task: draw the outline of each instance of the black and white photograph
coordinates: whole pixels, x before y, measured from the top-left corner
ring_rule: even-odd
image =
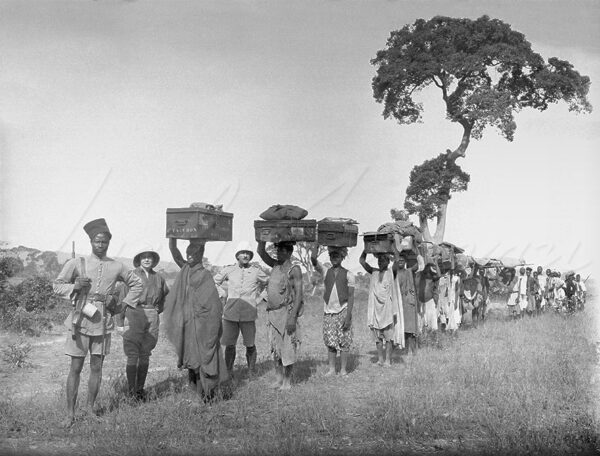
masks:
[[[595,286],[600,273],[600,3],[595,0],[286,0],[0,0],[0,454],[5,455],[517,455],[599,454],[600,450],[600,308]]]

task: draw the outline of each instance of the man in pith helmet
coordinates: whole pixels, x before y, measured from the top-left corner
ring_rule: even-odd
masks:
[[[243,343],[246,348],[246,358],[250,377],[255,373],[257,354],[255,343],[257,311],[257,305],[260,300],[260,291],[266,286],[268,279],[267,274],[257,266],[250,264],[254,254],[248,243],[240,243],[236,250],[235,257],[238,263],[224,267],[214,278],[221,298],[226,297],[223,313],[223,332],[220,343],[225,346],[225,363],[231,377],[236,354],[236,345],[240,332],[242,333]]]

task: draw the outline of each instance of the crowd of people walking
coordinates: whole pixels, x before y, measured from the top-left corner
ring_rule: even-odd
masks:
[[[71,361],[66,390],[67,402],[67,427],[73,424],[81,370],[89,351],[91,360],[86,411],[94,415],[94,404],[100,387],[104,357],[110,353],[114,319],[129,322],[123,336],[128,391],[132,398],[143,400],[146,395],[144,388],[152,351],[158,342],[159,318],[163,318],[165,335],[175,349],[178,368],[187,369],[190,385],[207,401],[219,396],[233,374],[237,343],[241,332],[250,379],[254,378],[259,349],[255,345],[257,306],[266,296],[267,326],[270,352],[275,362],[275,379],[272,386],[281,390],[290,390],[302,332],[305,274],[293,258],[295,241],[275,242],[275,255],[268,253],[265,242],[258,242],[257,254],[270,269],[270,274],[251,262],[255,253],[248,247],[239,247],[235,254],[236,263],[222,268],[215,276],[203,266],[205,242],[191,240],[183,257],[175,238],[170,239],[169,247],[174,261],[181,268],[171,289],[154,269],[160,261],[158,253],[150,249],[136,253],[133,270],[106,256],[112,235],[104,219],[96,219],[83,226],[90,239],[91,255],[72,259],[66,263],[54,283],[54,292],[73,302],[73,310],[65,322],[69,329],[65,351]],[[375,253],[377,267],[368,263],[366,250],[362,252],[359,262],[368,275],[367,324],[377,351],[377,365],[390,368],[393,349],[405,347],[414,354],[423,334],[446,330],[454,335],[470,312],[474,327],[483,322],[492,293],[504,297],[511,318],[538,314],[550,309],[565,312],[583,308],[586,298],[585,280],[572,271],[561,273],[544,268],[518,267],[486,267],[473,263],[462,265],[420,259],[411,265],[398,249],[392,253]],[[347,247],[327,247],[329,264],[319,263],[316,243],[311,250],[311,261],[323,284],[323,341],[328,354],[327,376],[336,375],[336,358],[340,356],[342,377],[348,374],[348,355],[353,343],[353,313],[355,302],[356,276],[342,265],[348,254]]]

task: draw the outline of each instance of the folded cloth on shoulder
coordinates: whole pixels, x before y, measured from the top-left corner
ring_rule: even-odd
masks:
[[[359,224],[359,222],[355,220],[350,218],[336,217],[326,217],[321,220],[317,223],[330,223],[351,224]]]
[[[223,209],[223,205],[214,205],[206,203],[199,202],[195,202],[191,204],[190,203],[190,208],[205,209],[205,210],[222,211]]]
[[[259,215],[263,220],[300,220],[304,218],[308,215],[308,211],[300,207],[293,205],[281,205],[277,204],[270,207]]]
[[[411,223],[413,222],[397,220],[399,221],[389,222],[385,223],[378,228],[377,233],[397,233],[403,236],[412,236],[415,242],[419,243],[423,240],[421,232],[419,228]]]

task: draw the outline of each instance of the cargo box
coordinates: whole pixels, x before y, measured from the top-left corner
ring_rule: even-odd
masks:
[[[441,257],[441,248],[436,244],[429,242],[422,242],[419,246],[419,252],[423,258],[425,264],[439,264]]]
[[[191,239],[203,239],[207,241],[232,241],[232,226],[233,214],[225,212],[206,209],[187,207],[189,208],[168,208],[166,212],[166,238]]]
[[[275,243],[285,241],[310,242],[316,242],[317,225],[316,220],[311,219],[309,220],[257,220],[254,222],[255,234],[255,240]]]
[[[357,245],[358,227],[354,224],[330,222],[319,222],[317,227],[318,233],[318,238],[317,240],[319,245],[341,247],[353,247]]]
[[[392,233],[365,232],[363,236],[364,236],[364,240],[365,250],[366,253],[393,253],[393,245],[394,239]]]

